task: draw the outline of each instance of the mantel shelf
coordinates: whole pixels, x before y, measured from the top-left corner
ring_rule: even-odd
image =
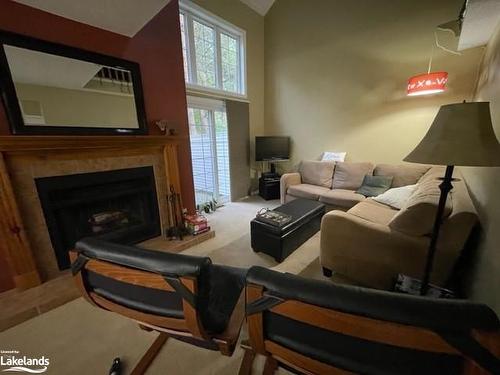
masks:
[[[100,149],[113,148],[129,148],[152,147],[160,147],[168,144],[177,143],[189,139],[185,136],[154,136],[144,135],[142,136],[0,136],[0,152],[32,151],[65,150]]]

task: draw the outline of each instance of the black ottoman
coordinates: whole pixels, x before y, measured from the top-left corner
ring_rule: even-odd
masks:
[[[288,256],[314,234],[319,231],[321,223],[321,219],[325,212],[325,205],[319,202],[305,199],[297,199],[278,207],[273,210],[288,214],[292,216],[292,221],[286,225],[280,228],[272,225],[260,222],[254,218],[251,222],[251,245],[253,250],[257,252],[262,252],[272,256],[279,262],[283,261]]]

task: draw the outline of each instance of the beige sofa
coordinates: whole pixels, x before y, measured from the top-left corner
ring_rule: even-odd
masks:
[[[298,173],[283,174],[281,181],[281,197],[282,203],[298,198],[318,200],[326,204],[329,211],[323,218],[321,226],[321,244],[320,261],[325,273],[334,272],[341,280],[374,288],[391,289],[398,272],[418,278],[422,276],[439,195],[439,178],[444,175],[444,167],[434,167],[419,165],[394,165],[382,164],[375,166],[369,163],[340,163],[327,165],[322,162],[302,162]],[[477,215],[460,172],[456,171],[454,175],[458,180],[453,183],[454,187],[448,198],[446,214],[441,230],[431,281],[438,285],[444,285],[450,275],[454,265],[477,219]],[[398,210],[356,193],[365,174],[393,176],[393,188],[417,183],[417,187],[403,207]],[[329,188],[327,176],[332,173]]]

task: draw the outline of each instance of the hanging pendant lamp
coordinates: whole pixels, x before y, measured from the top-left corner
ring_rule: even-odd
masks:
[[[433,94],[439,93],[445,91],[445,87],[448,77],[448,73],[443,71],[435,72],[430,72],[418,75],[412,77],[408,79],[407,94],[409,96],[413,96]]]
[[[407,86],[407,96],[414,96],[434,94],[440,93],[445,91],[448,78],[448,73],[444,71],[431,72],[434,50],[436,46],[445,51],[457,55],[461,55],[460,53],[448,49],[439,44],[437,33],[434,31],[435,40],[429,61],[427,73],[416,75],[409,78]]]

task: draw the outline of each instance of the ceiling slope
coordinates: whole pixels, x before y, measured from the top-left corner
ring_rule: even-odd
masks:
[[[86,24],[123,35],[132,37],[162,9],[168,4],[170,0],[74,0],[69,1],[65,0],[13,0],[19,3]]]

